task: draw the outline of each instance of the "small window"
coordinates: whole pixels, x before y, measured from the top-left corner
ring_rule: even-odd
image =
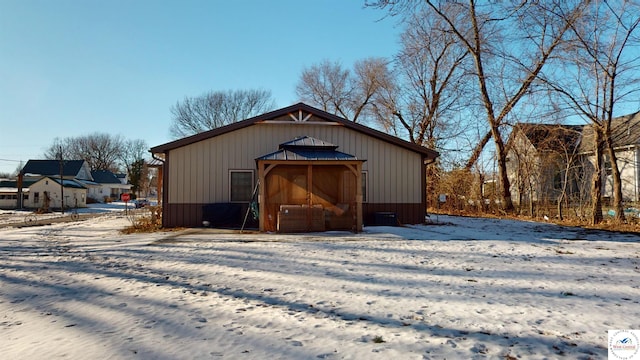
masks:
[[[38,196],[40,196],[39,192],[35,192],[34,195],[34,204],[38,204],[40,199],[40,197]]]
[[[253,190],[253,171],[249,170],[230,170],[230,202],[249,202],[252,200]]]
[[[361,187],[362,185],[362,203],[367,202],[367,192],[368,186],[367,182],[368,182],[367,172],[365,171],[363,171],[361,175],[362,182]]]

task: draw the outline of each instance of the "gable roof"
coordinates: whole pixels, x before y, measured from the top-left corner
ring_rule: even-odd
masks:
[[[90,172],[94,180],[94,182],[102,184],[121,184],[121,182],[118,178],[113,172],[106,170],[95,170]]]
[[[224,134],[263,122],[283,117],[289,117],[295,121],[302,122],[306,121],[312,116],[320,121],[324,121],[333,122],[348,128],[401,147],[420,154],[429,159],[434,159],[440,155],[437,151],[406,141],[391,135],[345,119],[308,105],[303,103],[299,103],[221,127],[153,147],[150,150],[151,153],[164,153],[171,150]],[[309,113],[306,117],[302,118],[302,112]]]
[[[29,160],[23,168],[21,172],[24,174],[30,174],[46,176],[60,176],[60,164],[59,160]],[[78,175],[85,161],[83,160],[63,160],[63,177],[74,177]]]
[[[84,185],[79,181],[74,180],[70,179],[62,179],[62,181],[58,178],[52,178],[46,177],[40,180],[46,179],[50,179],[55,182],[59,185],[63,185],[63,187],[68,188],[86,189],[86,186]]]
[[[611,123],[611,135],[613,147],[616,148],[633,145],[640,145],[640,112],[614,118]],[[584,153],[588,153],[593,152],[594,148],[593,140],[594,136],[593,125],[589,125],[585,127],[584,134],[580,151]]]
[[[518,123],[514,125],[514,133],[519,132],[523,134],[534,148],[539,151],[553,151],[560,152],[569,151],[571,152],[578,147],[584,125],[543,124],[531,123]]]
[[[16,180],[1,180],[0,183],[0,187],[3,188],[12,188],[17,189],[18,183],[17,185],[18,181]],[[24,179],[22,183],[22,188],[28,188],[32,185],[40,180],[41,179]]]
[[[338,146],[309,136],[303,136],[281,144],[278,151],[260,157],[255,160],[282,160],[297,161],[320,160],[327,160],[354,161],[358,160],[356,156],[337,151]]]

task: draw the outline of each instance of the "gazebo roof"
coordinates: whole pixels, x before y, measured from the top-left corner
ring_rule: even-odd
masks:
[[[307,136],[303,136],[281,144],[278,151],[262,156],[255,160],[280,160],[303,161],[319,160],[338,161],[355,161],[359,160],[356,156],[337,151],[338,146],[328,142]]]

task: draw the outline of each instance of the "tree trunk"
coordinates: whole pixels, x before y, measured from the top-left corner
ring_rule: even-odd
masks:
[[[595,168],[592,177],[591,197],[592,205],[591,224],[594,225],[598,224],[603,221],[602,206],[602,172],[603,152],[602,131],[598,126],[594,124],[594,138],[595,160]]]
[[[502,209],[506,212],[513,212],[514,208],[511,196],[510,185],[510,181],[509,181],[506,163],[506,155],[505,146],[500,135],[498,131],[497,126],[495,126],[494,135],[494,139],[496,148],[496,152],[497,162],[500,180],[501,189],[500,193],[501,197]]]
[[[465,167],[466,170],[470,170],[477,161],[482,153],[483,150],[486,145],[491,138],[491,131],[490,131],[485,134],[485,135],[479,142],[474,149],[472,154],[466,164]]]
[[[557,200],[557,206],[558,218],[561,222],[563,219],[563,208],[562,204],[564,197],[564,190],[560,195]]]

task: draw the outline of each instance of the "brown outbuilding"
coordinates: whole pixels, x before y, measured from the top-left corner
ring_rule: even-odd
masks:
[[[299,103],[242,121],[154,147],[150,150],[155,158],[164,159],[162,188],[163,227],[199,226],[240,227],[248,217],[250,225],[264,231],[299,232],[335,230],[361,231],[364,224],[380,224],[381,219],[392,219],[393,223],[415,224],[424,222],[426,207],[426,166],[439,155],[436,151],[403,140],[360,124],[352,122],[302,103]]]

